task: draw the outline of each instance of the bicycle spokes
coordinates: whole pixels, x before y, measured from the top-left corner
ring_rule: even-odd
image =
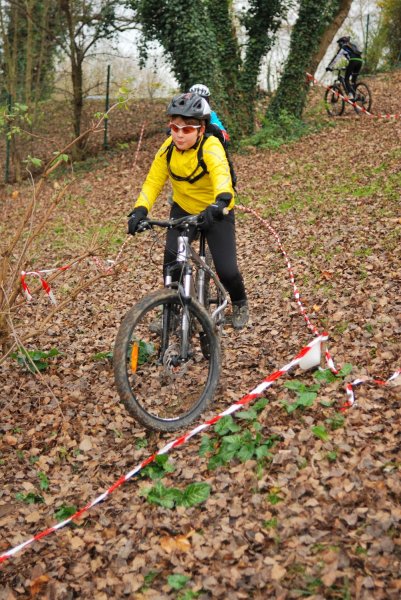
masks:
[[[213,324],[205,314],[206,323],[191,304],[184,307],[177,293],[173,302],[160,302],[145,308],[135,322],[127,342],[129,346],[126,362],[126,375],[130,393],[135,398],[135,402],[149,417],[165,421],[178,420],[188,415],[205,395],[210,386],[212,372],[216,367],[212,365],[211,357],[216,345]]]

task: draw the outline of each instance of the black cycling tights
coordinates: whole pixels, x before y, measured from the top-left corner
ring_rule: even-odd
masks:
[[[346,89],[347,93],[355,92],[355,83],[356,85],[358,75],[361,69],[362,63],[359,61],[354,61],[350,60],[347,66],[344,77]]]
[[[238,269],[236,251],[235,222],[234,211],[232,210],[221,221],[214,221],[211,227],[206,233],[207,242],[211,252],[218,277],[228,292],[230,296],[232,303],[240,305],[246,303],[246,294],[242,276]],[[165,277],[166,271],[166,267],[175,263],[177,252],[177,239],[179,232],[175,229],[167,230],[163,272]],[[170,218],[178,218],[189,214],[181,208],[178,204],[174,203],[171,209]],[[189,239],[191,243],[195,236],[195,228],[191,228]]]

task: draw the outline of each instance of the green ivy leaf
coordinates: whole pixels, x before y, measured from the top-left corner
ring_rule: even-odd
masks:
[[[180,574],[170,574],[167,579],[168,583],[172,589],[179,590],[181,590],[187,583],[190,579],[190,577]]]
[[[237,454],[238,459],[242,462],[246,462],[246,461],[251,459],[253,456],[255,452],[255,444],[249,443],[242,445]]]
[[[188,485],[184,491],[181,499],[180,504],[186,507],[190,507],[201,503],[206,501],[209,498],[211,486],[206,483],[194,483]]]
[[[237,424],[235,422],[231,415],[228,415],[223,417],[218,421],[214,427],[215,432],[222,436],[226,435],[230,432],[234,433],[240,431],[241,427]]]
[[[268,402],[269,402],[267,398],[261,398],[255,402],[253,406],[255,410],[259,413],[267,406]]]
[[[257,447],[255,452],[257,459],[265,458],[266,457],[271,456],[271,453],[268,446],[265,444],[262,445]]]
[[[314,435],[323,441],[327,441],[329,439],[329,435],[327,431],[323,425],[318,425],[311,428]]]
[[[340,428],[343,427],[345,421],[345,417],[341,413],[337,413],[332,417],[325,420],[325,421],[332,430],[335,430]]]
[[[16,495],[16,499],[23,502],[27,504],[33,504],[44,503],[44,497],[39,494],[37,494],[33,492],[30,492],[26,494],[22,493],[17,493]]]
[[[294,381],[289,381],[284,383],[284,387],[285,387],[288,389],[298,391],[304,391],[305,389],[305,384],[297,380],[292,380]]]
[[[251,408],[245,411],[238,411],[236,414],[237,418],[245,420],[253,420],[257,419],[258,414],[254,407]]]
[[[316,380],[328,383],[331,383],[337,380],[337,378],[335,374],[329,369],[324,369],[326,370],[319,370],[314,373],[314,377]]]
[[[201,442],[199,450],[199,455],[202,456],[210,452],[213,452],[216,446],[216,442],[211,439],[208,435],[203,435],[201,439]]]
[[[40,489],[46,491],[49,489],[49,481],[47,475],[43,472],[38,472],[38,476],[40,483]]]
[[[66,505],[62,505],[55,513],[55,517],[58,522],[61,522],[67,519],[77,512],[77,507],[73,505],[68,506]]]
[[[353,368],[352,364],[348,363],[345,363],[341,369],[339,373],[340,376],[345,377],[351,373]]]

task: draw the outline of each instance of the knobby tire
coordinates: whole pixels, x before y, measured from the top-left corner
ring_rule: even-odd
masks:
[[[372,97],[371,92],[367,84],[361,81],[362,82],[357,83],[355,87],[356,93],[356,100],[355,102],[358,106],[363,107],[366,111],[370,112],[372,104]],[[356,107],[353,108],[359,115],[364,113]]]
[[[220,342],[215,327],[206,310],[193,298],[188,306],[190,326],[190,355],[184,362],[179,362],[182,328],[183,303],[178,291],[165,288],[152,293],[144,298],[129,310],[122,322],[117,335],[113,354],[115,383],[121,400],[129,413],[147,429],[166,432],[170,432],[187,426],[203,413],[214,396],[219,379],[221,368]],[[154,324],[161,321],[161,314],[169,314],[167,328],[165,316],[164,327],[157,328]],[[166,334],[168,329],[167,339],[162,339]],[[203,352],[206,344],[208,352]]]
[[[330,116],[340,116],[343,114],[345,106],[345,101],[338,94],[344,95],[342,88],[338,84],[334,84],[327,89],[325,93],[324,98],[325,105],[327,112]]]

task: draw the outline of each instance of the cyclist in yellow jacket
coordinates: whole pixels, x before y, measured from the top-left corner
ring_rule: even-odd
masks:
[[[133,235],[137,232],[139,223],[147,216],[168,178],[171,182],[173,202],[170,214],[171,219],[189,215],[202,214],[205,233],[218,276],[230,295],[233,307],[232,322],[234,328],[239,329],[245,326],[249,318],[248,304],[243,279],[237,265],[234,206],[234,194],[227,157],[220,141],[214,136],[205,136],[205,130],[210,117],[210,107],[204,98],[194,93],[185,93],[174,97],[167,110],[170,120],[169,126],[171,133],[157,152],[128,221],[128,233]],[[164,259],[164,270],[176,261],[177,239],[178,233],[175,228],[167,231]]]

